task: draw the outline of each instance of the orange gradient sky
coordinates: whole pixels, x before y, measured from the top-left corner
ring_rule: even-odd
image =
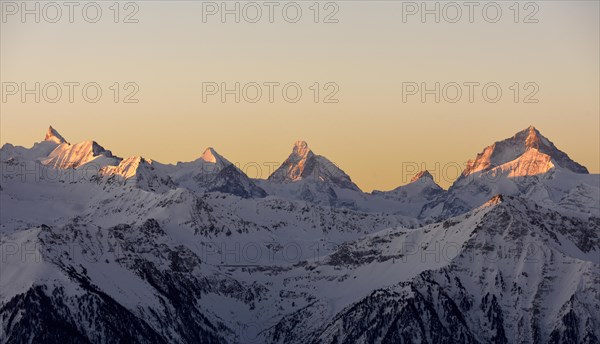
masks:
[[[231,161],[244,165],[253,162],[283,162],[297,139],[306,140],[315,153],[324,155],[340,166],[365,191],[390,189],[410,181],[407,162],[428,168],[445,188],[457,176],[453,166],[462,165],[488,145],[533,125],[573,159],[597,174],[600,170],[599,2],[595,1],[539,1],[538,23],[515,23],[508,3],[502,3],[503,15],[498,23],[487,23],[477,14],[473,24],[464,19],[456,23],[411,20],[402,23],[402,1],[338,1],[337,23],[314,23],[309,7],[313,2],[298,2],[304,10],[301,21],[292,25],[276,15],[274,24],[264,20],[254,23],[213,20],[203,24],[201,1],[142,1],[136,16],[138,23],[115,23],[106,3],[101,21],[91,25],[75,15],[75,24],[64,20],[54,23],[26,21],[10,18],[0,25],[0,78],[3,83],[98,82],[104,94],[98,103],[85,102],[77,92],[73,104],[62,98],[58,103],[21,101],[18,96],[10,96],[0,104],[0,142],[28,146],[42,139],[50,123],[70,142],[93,139],[120,157],[139,155],[166,163],[197,159],[208,145]],[[284,84],[291,81],[301,84],[304,95],[298,103],[287,103],[278,95],[272,104],[264,98],[256,103],[219,102],[217,95],[202,101],[202,82],[260,83],[272,81]],[[464,99],[456,103],[427,101],[423,103],[415,96],[402,101],[402,82],[450,83],[479,82],[498,82],[504,93],[499,103],[487,103],[477,92],[473,104]],[[109,85],[134,81],[139,87],[137,104],[114,103]],[[338,103],[314,103],[309,85],[334,81],[339,86]],[[538,103],[515,103],[509,87],[516,82],[539,84]],[[266,178],[266,167],[261,175],[250,169],[249,176]]]

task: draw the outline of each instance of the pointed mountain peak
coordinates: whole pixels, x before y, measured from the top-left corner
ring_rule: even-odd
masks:
[[[332,162],[324,157],[313,153],[305,141],[299,140],[294,143],[292,152],[279,168],[274,171],[268,178],[269,181],[280,183],[284,183],[295,182],[303,180],[308,181],[330,183],[338,187],[355,190],[361,190],[351,180],[349,176]]]
[[[49,126],[47,133],[46,133],[44,141],[49,141],[57,143],[57,144],[68,143],[52,126]]]
[[[215,150],[211,147],[209,147],[205,149],[201,158],[203,160],[206,162],[216,163],[217,161],[217,154]]]
[[[535,146],[533,145],[538,145],[540,141],[542,136],[536,128],[532,126],[531,125],[528,129],[528,134],[526,140],[526,145],[530,147]]]
[[[433,180],[433,177],[428,170],[423,170],[415,175],[411,180],[410,183],[412,183],[422,179],[428,178],[432,180]]]
[[[528,128],[527,128],[522,131],[531,132],[535,132],[539,133],[539,132],[533,125],[529,125]],[[501,196],[500,194],[499,196]]]
[[[298,157],[304,158],[305,157],[311,152],[310,148],[308,146],[307,142],[300,140],[299,140],[294,143],[293,150],[292,154]]]
[[[517,133],[513,136],[507,139],[495,143],[487,147],[474,159],[469,161],[466,168],[463,172],[462,177],[475,172],[486,171],[528,155],[525,153],[532,149],[548,156],[554,161],[556,165],[576,173],[581,173],[585,174],[589,173],[585,167],[570,159],[568,155],[560,150],[548,139],[541,134],[540,131],[533,126],[529,127]]]
[[[209,147],[207,148],[206,148],[202,155],[200,159],[204,161],[204,162],[211,163],[218,165],[221,167],[232,164],[229,161],[215,151],[213,147]]]
[[[551,144],[548,139],[543,136],[534,126],[529,126],[529,127],[519,132],[513,136],[513,139],[518,142],[524,144],[525,147],[530,148],[536,148],[542,145],[549,145]]]
[[[302,140],[299,140],[294,143],[292,152],[286,160],[269,178],[269,179],[281,182],[291,182],[300,180],[309,176],[313,172],[312,169],[316,164],[316,155],[312,153],[306,142]],[[307,166],[310,171],[306,170]]]
[[[78,147],[78,151],[80,152],[84,152],[89,151],[93,156],[104,155],[108,157],[113,157],[112,153],[111,151],[106,149],[95,141],[83,141],[85,142],[78,143],[74,145],[74,146]]]

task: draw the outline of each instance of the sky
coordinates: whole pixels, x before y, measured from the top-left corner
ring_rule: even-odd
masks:
[[[2,1],[0,36],[0,79],[3,87],[0,108],[0,143],[29,146],[42,139],[50,124],[72,143],[92,139],[121,157],[140,156],[166,163],[195,160],[209,146],[246,171],[251,177],[266,178],[272,164],[284,162],[296,140],[306,140],[313,151],[337,163],[364,191],[391,189],[408,182],[417,169],[427,168],[444,188],[451,184],[465,164],[486,146],[533,125],[560,148],[595,174],[600,171],[599,1],[555,1],[519,2],[477,2],[470,17],[469,8],[457,2],[460,11],[444,2],[426,2],[427,8],[419,8],[421,2],[383,1],[275,2],[271,19],[265,2],[226,2],[227,8],[219,8],[221,2],[181,1],[141,1],[115,6],[113,1],[76,2],[71,19],[63,2],[57,2],[61,12],[39,1],[39,24],[31,11],[22,18],[21,2]],[[230,11],[239,5],[239,23]],[[439,24],[435,17],[435,5],[439,6]],[[30,11],[37,2],[29,1]]]

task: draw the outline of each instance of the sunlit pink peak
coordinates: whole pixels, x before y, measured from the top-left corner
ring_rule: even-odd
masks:
[[[44,141],[49,141],[57,143],[57,144],[68,143],[52,126],[49,126],[47,133],[46,133]]]
[[[215,151],[213,147],[208,147],[203,153],[202,157],[201,155],[201,160],[202,160],[209,163],[220,164],[228,164],[228,161],[225,159]]]
[[[69,168],[75,168],[93,161],[98,162],[98,158],[110,164],[120,159],[112,155],[111,151],[105,149],[94,141],[85,141],[74,144],[62,144],[55,148],[42,163],[53,167],[62,169]]]
[[[207,162],[216,163],[217,161],[217,156],[216,151],[211,147],[207,147],[209,148],[206,148],[202,155],[201,159]]]
[[[293,154],[299,157],[305,157],[309,154],[310,150],[307,143],[305,141],[299,140],[294,143],[293,152]]]
[[[532,126],[518,132],[510,138],[495,143],[487,147],[473,159],[468,162],[465,170],[463,171],[462,176],[466,176],[475,172],[486,171],[497,167],[522,157],[527,160],[531,160],[535,161],[544,160],[538,153],[548,156],[557,165],[577,173],[587,174],[588,170],[583,166],[574,161],[565,153],[559,150],[550,140],[545,137],[533,126]]]
[[[482,208],[483,208],[500,204],[501,203],[504,201],[504,197],[502,194],[498,194],[494,196],[483,205]]]
[[[523,131],[523,132],[527,132],[527,135],[525,139],[525,143],[527,147],[533,147],[539,145],[542,137],[539,131],[533,126],[529,126],[528,128]]]
[[[410,182],[412,183],[424,178],[429,178],[433,181],[433,177],[428,170],[423,170],[418,173],[412,178]]]
[[[106,166],[101,169],[100,172],[103,175],[118,175],[126,179],[128,179],[136,176],[137,173],[141,166],[147,166],[150,162],[140,156],[135,156],[124,159],[116,166],[112,165]]]

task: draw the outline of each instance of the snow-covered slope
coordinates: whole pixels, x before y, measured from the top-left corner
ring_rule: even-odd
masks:
[[[11,162],[12,164],[21,163],[28,161],[36,161],[40,159],[45,158],[55,149],[60,145],[67,142],[55,129],[50,126],[43,141],[36,143],[29,149],[24,147],[14,146],[8,143],[3,146],[0,150],[0,161],[4,162]]]
[[[49,154],[47,158],[41,161],[43,164],[54,168],[62,169],[84,167],[87,165],[92,166],[98,169],[108,165],[119,164],[119,159],[114,157],[110,151],[104,149],[104,148],[94,141],[85,141],[73,145],[66,143],[61,144]]]
[[[350,343],[391,343],[398,342],[421,343],[466,343],[595,343],[599,337],[600,308],[597,301],[600,296],[600,223],[598,218],[584,220],[566,217],[522,199],[509,197],[496,197],[480,209],[461,217],[412,231],[400,230],[385,231],[344,246],[325,260],[323,264],[338,267],[337,274],[352,282],[338,282],[332,290],[343,291],[342,296],[352,289],[355,297],[361,288],[364,295],[338,312],[323,324],[314,324],[310,317],[318,312],[317,304],[290,315],[275,326],[269,335],[277,342]],[[388,285],[381,283],[382,277],[373,279],[368,271],[386,271]],[[314,326],[307,340],[305,323]],[[352,283],[361,278],[360,283]]]
[[[297,240],[288,241],[277,235],[267,240],[233,233],[227,243],[209,239],[201,233],[183,236],[176,227],[151,219],[133,225],[97,226],[80,217],[61,227],[41,226],[3,236],[3,244],[31,242],[36,249],[27,260],[12,253],[8,261],[11,267],[2,282],[7,292],[0,307],[3,328],[10,338],[46,337],[53,343],[51,324],[57,321],[70,330],[62,338],[85,338],[96,343],[124,339],[152,342],[175,341],[294,343],[318,342],[361,343],[396,341],[418,342],[425,337],[430,342],[553,342],[592,342],[598,331],[599,310],[593,301],[599,297],[600,261],[599,220],[568,217],[519,198],[497,197],[481,208],[456,218],[421,228],[409,229],[395,226],[343,244],[323,256],[314,246],[306,260],[296,258]],[[271,245],[264,256],[257,256],[256,247]],[[126,329],[118,325],[121,321],[132,322]]]
[[[155,168],[153,161],[145,159],[142,157],[130,157],[121,161],[118,166],[106,166],[100,169],[98,176],[103,179],[108,183],[116,183],[120,185],[124,185],[128,184],[147,191],[163,192],[167,190],[174,189],[176,185],[172,180],[170,176],[161,171],[160,168]]]
[[[570,207],[570,211],[575,211],[587,216],[591,214],[597,214],[600,209],[598,204],[590,201],[600,199],[600,175],[589,175],[586,168],[571,160],[568,155],[558,149],[534,127],[529,127],[511,138],[495,143],[488,147],[473,160],[469,161],[465,170],[449,189],[445,199],[439,199],[426,205],[422,216],[439,219],[463,213],[481,205],[496,194],[518,195],[523,196],[555,209],[564,209],[564,205],[573,203],[578,204],[577,209]]]
[[[345,207],[351,208],[356,206],[355,201],[362,196],[362,192],[346,173],[325,157],[313,153],[305,141],[296,141],[290,155],[265,181],[258,181],[258,185],[269,194],[285,198],[300,200],[322,205]]]
[[[267,180],[253,180],[210,147],[197,160],[170,165],[140,157],[118,158],[92,141],[71,145],[52,127],[43,141],[28,149],[7,144],[0,148],[2,175],[0,182],[0,343],[38,342],[235,343],[597,343],[600,336],[600,180],[587,173],[534,129],[527,129],[470,162],[470,169],[447,192],[438,186],[427,171],[418,174],[410,183],[386,192],[363,193],[345,174],[326,159],[312,153],[304,142],[295,143],[291,157]]]
[[[376,196],[397,201],[404,214],[419,218],[424,206],[444,197],[445,197],[445,190],[435,183],[431,174],[426,170],[420,172],[412,178],[409,184],[398,187],[393,190],[384,192],[375,190],[372,194]]]
[[[203,153],[201,157],[191,162],[181,162],[174,165],[165,165],[163,169],[170,175],[175,183],[180,186],[196,192],[213,192],[215,191],[232,194],[246,198],[259,197],[265,197],[267,193],[259,187],[238,168],[233,164],[219,154],[212,147],[208,147]]]
[[[55,129],[50,126],[46,135],[45,140],[59,144],[53,151],[49,153],[47,157],[41,161],[43,165],[58,169],[81,168],[95,168],[97,171],[105,166],[118,164],[121,159],[113,156],[111,151],[105,149],[94,141],[86,141],[75,144],[68,143]]]
[[[294,145],[292,152],[282,165],[269,176],[268,180],[277,183],[291,183],[301,181],[311,181],[317,183],[326,183],[336,187],[354,190],[360,190],[347,174],[325,157],[314,154],[305,141],[297,141]]]
[[[512,137],[495,143],[485,148],[475,159],[468,162],[467,167],[462,174],[463,178],[475,172],[485,171],[512,161],[522,156],[530,150],[535,149],[538,153],[530,154],[525,162],[530,162],[526,169],[519,172],[529,175],[541,174],[546,172],[548,167],[546,158],[542,158],[539,164],[537,159],[535,159],[535,155],[542,154],[551,158],[556,164],[556,165],[576,173],[588,173],[586,168],[570,159],[567,154],[561,151],[549,140],[545,137],[534,127],[531,126],[526,129],[519,132]]]

